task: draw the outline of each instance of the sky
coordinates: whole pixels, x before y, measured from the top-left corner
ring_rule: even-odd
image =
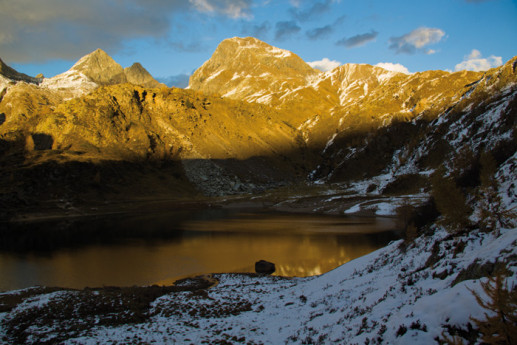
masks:
[[[274,46],[292,51],[314,67],[325,71],[345,63],[365,63],[410,73],[427,70],[483,70],[501,65],[517,54],[517,0],[316,0],[73,0],[0,0],[0,59],[19,71],[34,76],[41,73],[48,78],[67,70],[80,58],[100,47],[125,68],[138,61],[156,78],[171,85],[185,87],[188,77],[210,57],[221,41],[227,38],[253,36]]]

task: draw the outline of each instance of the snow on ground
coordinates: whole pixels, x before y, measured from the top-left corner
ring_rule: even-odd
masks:
[[[356,344],[430,344],[441,334],[446,324],[464,327],[469,320],[469,316],[482,317],[483,311],[468,288],[482,294],[479,277],[469,275],[469,266],[504,260],[517,254],[517,229],[502,230],[500,237],[474,231],[463,237],[454,237],[438,227],[433,236],[421,237],[405,248],[399,241],[377,251],[343,265],[321,276],[302,278],[257,277],[233,274],[213,275],[220,281],[215,287],[199,292],[181,292],[164,295],[153,302],[147,319],[140,323],[111,326],[93,325],[80,334],[71,334],[64,344],[133,343],[183,344],[220,343],[275,344],[321,343]],[[59,299],[64,293],[53,293],[22,303],[9,314],[0,314],[0,319],[8,319],[25,308],[37,308],[39,301],[46,303],[53,299]],[[33,335],[26,343],[36,343],[42,339],[51,339],[56,335],[51,327],[40,329],[32,328]],[[508,280],[517,284],[515,262],[509,266],[513,274]]]
[[[501,197],[503,205],[505,209],[509,209],[513,206],[514,210],[517,206],[517,152],[512,156],[500,167],[495,179],[499,182],[499,194]]]
[[[398,208],[405,204],[409,204],[416,206],[423,204],[429,199],[429,195],[425,193],[401,196],[372,198],[355,204],[343,212],[346,214],[352,214],[364,211],[372,211],[372,213],[378,216],[396,216]]]

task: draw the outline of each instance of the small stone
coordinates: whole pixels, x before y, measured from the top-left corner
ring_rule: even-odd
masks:
[[[276,268],[275,269],[275,264],[264,260],[261,260],[255,263],[255,272],[258,273],[267,274],[271,274],[275,272]]]

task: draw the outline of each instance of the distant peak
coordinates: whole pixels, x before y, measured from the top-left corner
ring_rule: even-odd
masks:
[[[105,51],[99,48],[94,51],[84,56],[80,59],[78,61],[74,66],[86,62],[84,61],[98,60],[106,62],[110,62],[116,63]]]
[[[95,83],[102,85],[123,83],[127,81],[122,67],[102,49],[98,49],[86,55],[79,60],[71,69],[82,73]]]
[[[109,56],[109,54],[108,54],[103,50],[99,48],[97,48],[97,49],[89,54],[87,55],[104,55]]]
[[[276,92],[286,86],[278,81],[283,80],[288,80],[288,84],[295,88],[306,83],[307,79],[311,79],[320,73],[311,67],[297,55],[289,51],[275,47],[253,37],[233,37],[222,41],[216,49],[210,59],[205,62],[190,78],[189,88],[211,94],[216,93],[237,98],[245,94],[264,93],[261,86],[249,86],[249,81],[253,79],[260,80],[261,85],[270,85],[270,92]]]
[[[252,37],[234,37],[232,38],[226,39],[221,42],[221,43],[228,42],[234,42],[244,46],[247,45],[263,45],[270,46],[267,43],[256,38]]]
[[[127,80],[130,83],[147,87],[159,87],[164,85],[155,80],[152,76],[139,62],[135,62],[130,67],[126,67],[124,70]]]
[[[275,52],[279,54],[283,57],[294,55],[292,52],[275,47],[265,42],[253,37],[243,37],[245,38],[237,37],[232,38],[223,40],[218,47],[218,49],[223,49],[227,48],[232,49],[249,49],[264,50],[275,55]]]
[[[130,67],[126,67],[125,70],[132,70],[147,71],[139,62],[134,62]]]

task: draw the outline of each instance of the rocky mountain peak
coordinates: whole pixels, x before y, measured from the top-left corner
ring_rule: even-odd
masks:
[[[155,80],[152,76],[140,63],[136,62],[132,66],[124,68],[124,72],[128,82],[136,85],[140,85],[144,87],[159,87],[164,85]]]
[[[80,59],[71,69],[71,70],[79,72],[85,75],[93,82],[100,85],[110,85],[123,83],[128,81],[121,65],[111,58],[106,52],[101,49],[98,49]]]
[[[189,88],[210,94],[219,94],[226,97],[238,99],[259,97],[281,91],[286,88],[296,88],[306,83],[310,79],[321,73],[311,67],[298,56],[292,52],[274,47],[253,37],[240,38],[235,37],[221,42],[210,59],[203,64],[190,78]],[[261,103],[268,103],[264,99]]]
[[[70,70],[51,78],[43,79],[41,86],[61,92],[67,98],[73,98],[90,92],[100,86],[122,84],[127,82],[145,87],[160,87],[164,85],[156,81],[140,63],[136,63],[125,69],[112,58],[104,50],[98,49],[93,52],[81,58],[74,64]]]

